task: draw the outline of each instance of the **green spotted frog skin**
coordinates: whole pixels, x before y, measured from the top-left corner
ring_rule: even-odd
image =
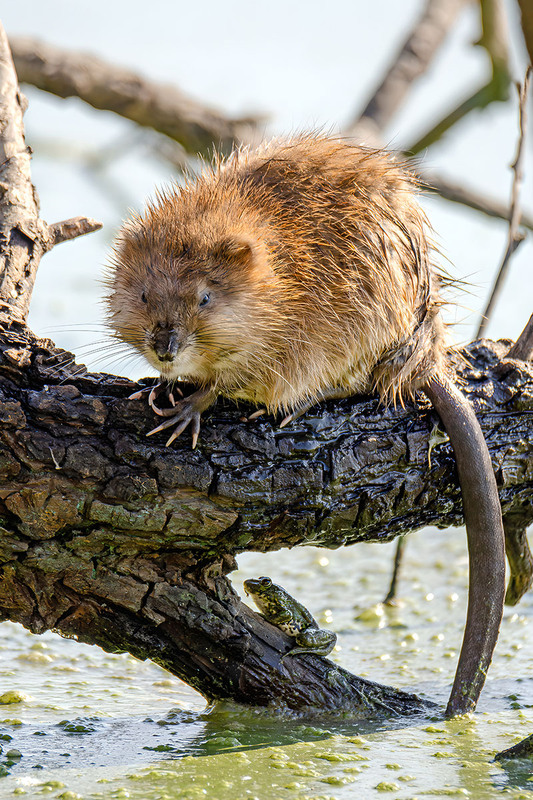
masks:
[[[335,633],[321,629],[308,610],[281,587],[273,583],[269,577],[260,577],[244,581],[244,589],[247,595],[250,595],[265,619],[295,639],[296,646],[282,656],[281,661],[286,657],[306,653],[313,653],[319,655],[328,655],[335,645],[337,638]]]

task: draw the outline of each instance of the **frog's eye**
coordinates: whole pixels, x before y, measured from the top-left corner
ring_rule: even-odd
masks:
[[[263,588],[268,588],[272,585],[272,581],[271,578],[267,577],[262,577],[259,579]]]

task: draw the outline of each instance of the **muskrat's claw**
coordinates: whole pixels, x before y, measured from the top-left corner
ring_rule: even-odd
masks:
[[[179,388],[180,387],[174,386],[172,390],[165,382],[161,382],[152,388],[148,398],[148,403],[154,412],[160,416],[169,416],[174,414],[174,409],[176,405],[176,401],[174,396],[174,392],[178,393],[181,398],[183,394]],[[169,409],[161,409],[155,404],[155,400],[166,391],[168,399],[173,407]]]
[[[212,387],[206,387],[198,390],[180,401],[178,401],[173,409],[161,411],[162,416],[170,417],[146,435],[150,435],[157,433],[170,427],[176,426],[176,428],[166,443],[167,448],[190,424],[192,433],[192,448],[194,449],[196,446],[200,429],[201,414],[215,401],[217,394],[216,390]]]
[[[350,396],[350,390],[334,386],[323,390],[314,398],[298,406],[281,421],[280,428],[285,427],[288,423],[297,419],[319,403],[329,399],[339,399]]]
[[[183,394],[177,385],[170,391],[169,386],[164,380],[152,387],[145,387],[131,394],[127,399],[130,400],[134,400],[141,399],[144,395],[148,393],[148,403],[155,413],[162,415],[166,415],[163,410],[155,406],[155,399],[160,395],[166,391],[167,392],[167,396],[172,405],[175,406],[176,402],[174,396],[174,391],[176,391],[182,398]],[[172,408],[169,413],[173,413]]]
[[[241,420],[247,422],[252,421],[267,413],[266,409],[262,408],[257,410],[248,416],[244,416]]]
[[[145,387],[131,394],[127,399],[130,400],[137,400],[142,398],[144,394],[150,393],[152,392],[154,387]]]
[[[191,423],[192,429],[192,448],[194,449],[196,446],[200,429],[201,414],[193,408],[191,404],[184,400],[177,404],[175,408],[171,410],[174,415],[146,434],[148,436],[154,434],[171,427],[176,426],[176,429],[169,438],[164,446],[168,447]]]
[[[279,426],[281,428],[285,427],[288,423],[295,420],[304,414],[311,408],[315,405],[317,401],[313,402],[310,402],[306,404],[295,409],[282,420]]]

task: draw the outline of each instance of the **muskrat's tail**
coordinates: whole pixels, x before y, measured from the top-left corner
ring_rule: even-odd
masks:
[[[502,615],[505,590],[505,557],[503,523],[496,482],[486,442],[472,407],[458,389],[446,378],[440,376],[429,379],[423,388],[443,422],[454,450],[462,493],[469,554],[469,593],[466,626],[454,682],[445,714],[450,717],[474,710],[484,683],[498,636]]]

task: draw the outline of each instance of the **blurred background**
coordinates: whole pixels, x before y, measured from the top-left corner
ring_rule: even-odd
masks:
[[[372,3],[360,0],[271,1],[267,4],[230,0],[223,4],[210,0],[195,4],[154,0],[148,5],[137,0],[94,0],[89,6],[64,0],[4,3],[2,21],[10,37],[30,36],[63,49],[96,55],[112,65],[128,68],[156,82],[175,85],[192,98],[231,117],[259,116],[256,138],[311,129],[344,133],[371,97],[428,3],[424,0],[382,0]],[[41,200],[42,217],[50,223],[82,213],[104,222],[104,230],[54,249],[41,263],[31,308],[30,323],[35,331],[76,352],[89,367],[134,376],[149,374],[149,368],[129,361],[107,362],[97,343],[101,341],[101,275],[115,231],[130,209],[140,209],[156,187],[171,181],[179,172],[166,156],[168,138],[108,111],[97,110],[75,97],[64,99],[24,84],[30,107],[26,115],[27,141],[34,150],[33,179]],[[505,39],[508,99],[470,112],[432,145],[417,152],[416,163],[426,173],[434,173],[508,204],[518,137],[518,95],[510,79],[523,79],[527,58],[516,0],[484,4],[499,7],[496,38]],[[451,1],[459,10],[444,41],[425,73],[412,85],[405,101],[381,131],[381,141],[393,150],[410,150],[423,134],[492,78],[495,51],[475,44],[482,34],[480,3]],[[464,206],[432,196],[424,199],[445,268],[469,284],[449,313],[456,323],[455,341],[467,341],[475,335],[479,319],[506,246],[508,223],[489,217]],[[531,268],[533,245],[529,237],[514,255],[507,282],[487,329],[487,336],[516,338],[532,312]],[[522,196],[524,210],[532,210],[531,175],[531,136],[527,145],[526,181]]]

